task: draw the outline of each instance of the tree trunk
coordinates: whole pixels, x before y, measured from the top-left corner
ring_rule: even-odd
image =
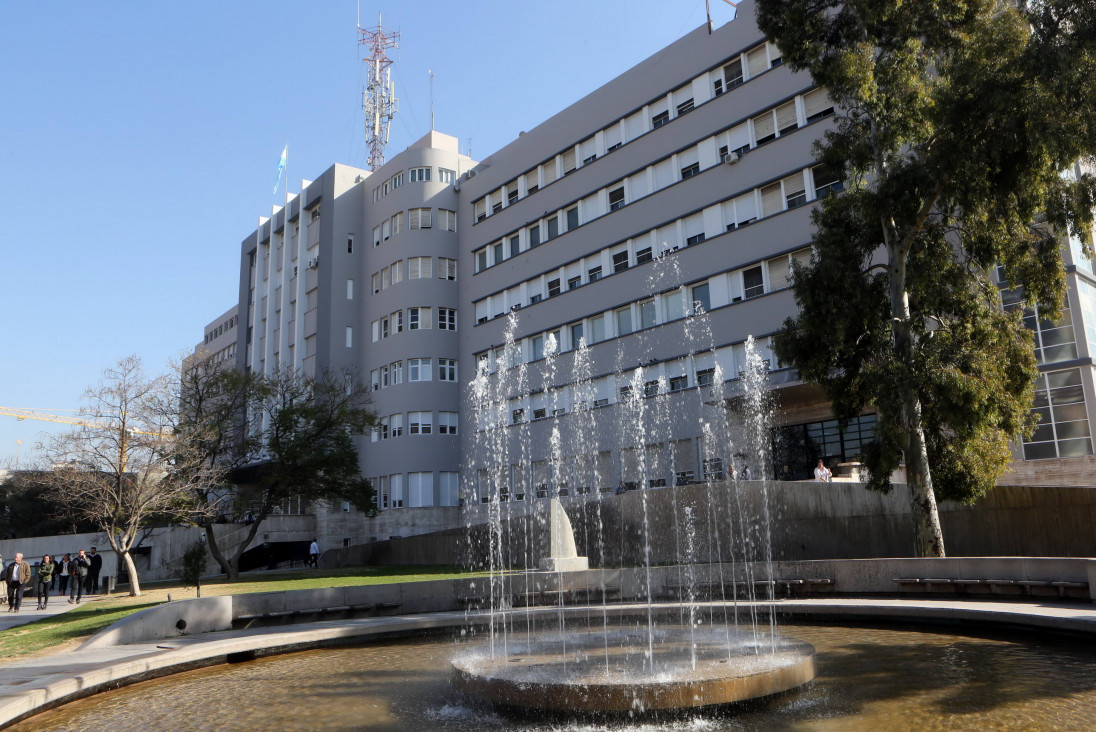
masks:
[[[919,557],[945,557],[945,549],[933,487],[924,434],[920,401],[912,381],[903,378],[901,401],[903,412],[902,416],[907,435],[905,454],[907,481],[911,494],[912,513],[915,524],[915,547]],[[895,359],[912,371],[913,357],[913,336],[911,332],[908,296],[905,287],[905,253],[895,250],[893,231],[888,231],[888,253],[890,260],[890,298]]]
[[[217,538],[214,532],[214,523],[208,522],[203,525],[207,539],[207,544],[211,553],[220,566],[224,569],[227,581],[235,581],[238,577],[238,569],[233,566],[230,560],[226,559],[222,551],[217,542]]]
[[[122,553],[122,558],[126,567],[129,579],[130,591],[130,596],[140,596],[141,594],[139,581],[134,562],[130,553],[127,550]]]

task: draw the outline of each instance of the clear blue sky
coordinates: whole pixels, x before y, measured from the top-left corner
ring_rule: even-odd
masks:
[[[358,59],[355,0],[191,0],[187,2],[33,2],[16,5],[8,0],[0,30],[0,199],[4,213],[0,227],[0,406],[73,410],[84,390],[121,357],[136,353],[154,373],[201,340],[204,326],[232,305],[236,295],[239,243],[270,210],[278,156],[288,141],[290,191],[336,162],[365,167],[362,103],[363,66]],[[390,156],[429,131],[429,68],[435,72],[436,129],[458,137],[479,160],[705,21],[705,0],[622,0],[531,2],[516,0],[406,0],[384,3],[361,0],[362,26],[375,25],[378,14],[403,37],[393,75],[401,111],[391,127]],[[0,467],[10,466],[19,447],[24,466],[50,424],[0,417]],[[710,0],[716,26],[731,20],[735,11],[721,0]]]

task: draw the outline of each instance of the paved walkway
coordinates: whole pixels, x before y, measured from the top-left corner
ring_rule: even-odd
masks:
[[[70,651],[0,665],[0,728],[31,714],[96,692],[100,689],[192,667],[223,662],[227,656],[261,650],[286,651],[349,642],[366,642],[371,636],[390,633],[407,634],[430,629],[462,626],[483,614],[455,611],[416,615],[384,616],[208,633],[139,644]],[[778,612],[785,617],[814,617],[970,623],[981,627],[1003,625],[1096,635],[1096,603],[1005,602],[942,600],[811,598],[777,601]],[[611,615],[646,612],[646,604],[611,605],[607,606]],[[526,608],[514,612],[556,618],[559,608]],[[657,603],[656,608],[678,608],[677,604]]]
[[[46,610],[37,610],[37,598],[32,594],[26,594],[23,599],[19,613],[10,612],[6,602],[0,606],[0,632],[5,630],[66,612],[78,606],[68,602],[68,597],[54,595],[50,597]],[[85,596],[81,604],[100,599],[104,596]]]

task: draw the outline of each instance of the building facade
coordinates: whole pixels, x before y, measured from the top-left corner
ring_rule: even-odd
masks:
[[[874,415],[867,414],[840,430],[820,392],[772,357],[768,340],[795,308],[789,278],[793,262],[810,260],[811,204],[842,189],[842,182],[815,162],[811,144],[832,125],[833,105],[808,75],[792,73],[756,26],[751,2],[742,2],[735,20],[713,31],[701,26],[478,163],[458,153],[456,139],[433,131],[373,173],[336,164],[258,225],[241,247],[237,364],[264,373],[285,365],[311,374],[325,368],[354,368],[371,384],[380,426],[359,441],[363,474],[373,480],[383,518],[367,519],[346,506],[320,518],[317,528],[328,546],[451,525],[461,502],[488,500],[488,484],[504,487],[508,501],[655,486],[725,475],[735,455],[721,453],[694,419],[714,398],[737,395],[751,337],[779,400],[780,451],[761,471],[805,479],[818,456],[832,464],[855,461],[861,444],[874,436]],[[1031,314],[1040,349],[1042,428],[1017,451],[1015,480],[1030,483],[1052,473],[1059,484],[1091,483],[1094,387],[1091,344],[1096,336],[1096,277],[1075,241],[1069,249],[1069,307],[1061,323],[1047,325]],[[502,370],[521,374],[505,385],[503,437],[485,438],[483,411],[469,400],[473,380]],[[627,402],[639,388],[665,411],[657,438],[631,447],[623,433]],[[596,463],[597,486],[548,475],[548,454],[568,455],[560,436],[587,442],[581,448]],[[579,391],[573,366],[580,350],[585,377]],[[644,462],[647,485],[640,485],[637,462]],[[505,476],[484,482],[485,469]]]

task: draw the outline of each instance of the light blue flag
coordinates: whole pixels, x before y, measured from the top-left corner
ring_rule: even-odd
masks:
[[[280,184],[287,162],[288,143],[286,143],[280,158],[277,168],[277,177],[273,193],[276,193],[279,184]]]

